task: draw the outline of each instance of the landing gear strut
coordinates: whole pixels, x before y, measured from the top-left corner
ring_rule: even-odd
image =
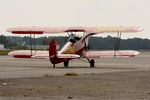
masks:
[[[64,63],[64,67],[67,68],[69,64],[69,61],[65,61]]]
[[[88,62],[89,60],[90,66],[91,67],[95,67],[95,63],[94,59],[91,59],[91,60],[87,58]]]

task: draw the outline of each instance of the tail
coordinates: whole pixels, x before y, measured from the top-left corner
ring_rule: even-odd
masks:
[[[56,63],[57,53],[57,49],[56,48],[57,44],[55,40],[53,39],[52,39],[49,45],[49,58],[52,64],[55,64]]]

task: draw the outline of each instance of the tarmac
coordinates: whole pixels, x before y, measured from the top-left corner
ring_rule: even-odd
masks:
[[[131,58],[103,58],[95,59],[96,63],[94,68],[90,68],[90,66],[86,59],[81,59],[85,61],[84,62],[80,60],[74,60],[69,63],[69,68],[64,68],[63,64],[57,64],[55,69],[51,66],[53,66],[48,60],[42,59],[20,59],[12,58],[8,56],[0,56],[0,100],[34,100],[32,99],[41,100],[65,100],[69,99],[78,100],[98,100],[102,99],[107,100],[150,100],[150,85],[149,87],[150,80],[150,52],[142,52],[139,56]],[[66,73],[75,73],[79,76],[65,76]]]
[[[93,74],[108,73],[113,72],[132,71],[136,71],[149,70],[150,68],[149,66],[150,64],[149,60],[150,56],[148,52],[147,53],[143,53],[140,55],[136,57],[132,58],[103,58],[95,59],[95,68],[91,68],[88,66],[90,66],[86,59],[79,60],[76,60],[70,61],[69,66],[69,68],[64,68],[63,63],[59,64],[56,65],[56,68],[51,67],[53,66],[49,61],[48,59],[22,59],[12,58],[8,56],[0,56],[0,77],[1,79],[8,78],[16,78],[35,77],[40,77],[47,74],[51,76],[62,76],[66,74],[67,73],[76,73],[81,75],[84,74]],[[85,61],[83,62],[82,60],[83,60]]]

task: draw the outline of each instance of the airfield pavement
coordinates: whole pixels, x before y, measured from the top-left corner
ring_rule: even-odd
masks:
[[[89,68],[89,63],[83,62],[79,60],[74,60],[69,63],[69,68],[64,68],[62,64],[57,64],[55,70],[52,66],[48,60],[40,59],[17,59],[6,56],[0,56],[0,100],[34,100],[32,99],[39,100],[71,100],[69,99],[76,100],[150,100],[150,52],[142,52],[139,56],[132,58],[104,58],[96,59],[96,68]],[[75,76],[66,76],[65,73],[75,73]]]

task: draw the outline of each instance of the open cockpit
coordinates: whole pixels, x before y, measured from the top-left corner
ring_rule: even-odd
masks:
[[[81,39],[82,37],[78,35],[72,34],[68,36],[70,37],[69,38],[68,41],[74,43],[75,43]]]

